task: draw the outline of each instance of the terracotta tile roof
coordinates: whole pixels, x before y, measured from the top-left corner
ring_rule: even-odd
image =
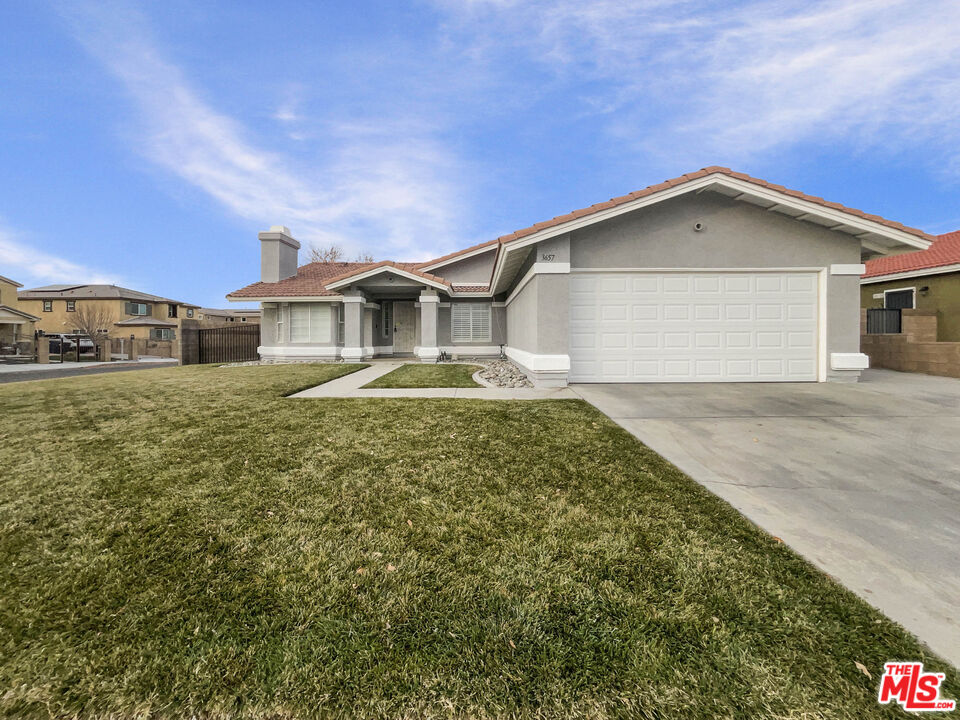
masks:
[[[931,247],[925,250],[887,257],[876,258],[866,262],[866,271],[863,277],[867,278],[944,266],[960,264],[960,231],[954,231],[937,237]]]
[[[905,226],[900,223],[871,214],[798,191],[719,166],[711,166],[619,197],[562,215],[500,237],[498,241],[504,244],[533,234],[541,230],[555,226],[636,200],[676,186],[714,174],[721,174],[782,193],[790,196],[870,220],[889,227],[932,241],[934,237],[919,229]]]
[[[449,287],[449,282],[440,277],[418,270],[421,264],[417,263],[396,262],[385,260],[360,266],[346,271],[337,276],[329,278],[325,281],[327,285],[340,281],[361,273],[380,268],[390,267],[404,271],[426,279]]]
[[[326,283],[349,272],[355,272],[359,269],[369,267],[370,263],[347,262],[331,263],[323,263],[315,262],[299,267],[296,275],[274,283],[257,282],[230,293],[227,297],[233,298],[327,296],[339,295],[339,293],[326,290]]]
[[[449,283],[442,278],[419,270],[420,263],[383,261],[374,263],[352,262],[326,263],[315,262],[299,267],[296,275],[275,283],[257,282],[228,294],[228,298],[289,297],[337,296],[341,294],[336,290],[328,290],[327,285],[379,267],[392,267],[449,287]]]
[[[454,292],[464,292],[468,293],[479,292],[488,292],[490,287],[489,284],[477,285],[467,285],[453,284],[451,286]]]

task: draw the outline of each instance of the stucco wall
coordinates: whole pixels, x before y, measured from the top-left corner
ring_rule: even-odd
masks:
[[[571,233],[571,268],[819,268],[837,264],[859,264],[861,247],[855,238],[711,193],[666,201]],[[827,353],[859,353],[859,277],[827,274]],[[692,227],[699,222],[704,228],[697,233]]]
[[[430,271],[431,274],[441,277],[454,284],[487,284],[490,280],[496,253],[494,248],[489,251],[452,263]]]
[[[946,273],[948,274],[918,277],[861,285],[860,290],[861,308],[883,308],[883,298],[873,298],[873,294],[879,294],[886,290],[916,288],[915,301],[917,310],[931,310],[937,312],[938,330],[937,340],[959,342],[960,338],[960,273]],[[918,291],[921,287],[930,288],[924,295]]]
[[[538,289],[541,276],[535,275],[519,292],[506,307],[507,329],[507,346],[533,353],[537,353],[539,325],[538,318],[539,307],[538,296]],[[568,300],[564,299],[565,305]]]
[[[438,325],[438,345],[443,346],[475,346],[484,345],[497,346],[507,343],[507,321],[506,308],[500,306],[491,308],[491,339],[487,341],[453,342],[452,337],[452,313],[450,304],[454,302],[478,302],[490,305],[492,301],[488,298],[463,298],[441,303],[439,308]]]

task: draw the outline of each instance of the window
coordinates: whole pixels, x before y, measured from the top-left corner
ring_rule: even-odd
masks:
[[[165,328],[151,328],[150,333],[150,339],[155,340],[171,340],[175,339],[175,332],[173,329]]]
[[[168,304],[168,318],[178,318],[178,309],[176,304]]]
[[[337,306],[337,341],[339,345],[345,345],[345,319],[344,306],[342,303]]]
[[[887,309],[911,309],[915,307],[915,303],[914,288],[904,288],[906,289],[889,290],[884,292],[884,307]]]
[[[52,300],[43,300],[43,309],[42,307],[43,312],[52,312],[53,308]]]
[[[66,300],[66,312],[76,312],[76,300]]]
[[[141,316],[145,316],[149,314],[148,305],[143,303],[126,302],[125,305],[125,313],[128,315]]]
[[[453,342],[491,341],[491,306],[486,303],[453,303],[451,307],[451,321],[452,325],[451,334]]]
[[[241,322],[247,322],[247,318],[244,316],[243,316],[240,318]]]
[[[290,343],[323,342],[330,342],[330,310],[328,305],[320,303],[295,303],[291,305],[290,324]]]
[[[388,337],[392,329],[393,321],[393,303],[384,301],[381,306],[381,315],[382,335],[384,338]]]
[[[194,316],[194,309],[192,308],[187,308],[186,310],[186,314],[187,318],[193,318]]]

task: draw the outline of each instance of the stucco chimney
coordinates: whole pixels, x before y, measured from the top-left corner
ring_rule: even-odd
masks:
[[[293,238],[288,228],[280,225],[270,226],[268,231],[260,232],[258,236],[261,243],[261,282],[277,282],[292,276],[296,274],[298,265],[298,251],[301,244]]]

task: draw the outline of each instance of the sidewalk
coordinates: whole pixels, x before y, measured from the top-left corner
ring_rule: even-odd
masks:
[[[289,396],[293,398],[440,398],[506,400],[575,399],[579,399],[575,393],[567,388],[548,388],[544,389],[524,388],[494,388],[490,387],[470,388],[407,388],[385,389],[365,389],[361,387],[405,364],[398,362],[380,362],[364,369]]]
[[[177,359],[151,359],[142,361],[86,362],[70,362],[46,364],[33,363],[21,364],[0,364],[0,383],[30,381],[99,374],[113,372],[178,366]]]

